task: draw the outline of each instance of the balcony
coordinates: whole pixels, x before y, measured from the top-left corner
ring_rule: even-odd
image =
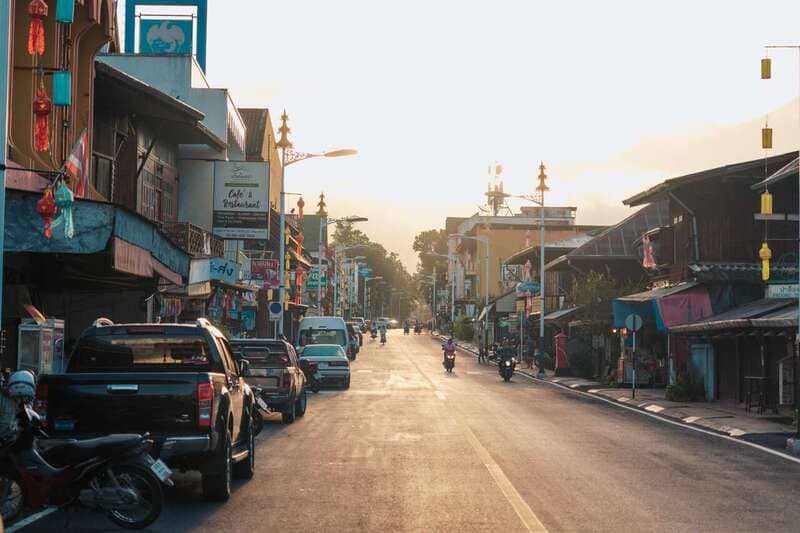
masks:
[[[169,239],[186,252],[192,256],[201,256],[224,257],[224,240],[190,223],[184,223],[167,223],[162,226],[162,230]]]

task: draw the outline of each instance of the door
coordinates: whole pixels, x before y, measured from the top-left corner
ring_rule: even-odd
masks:
[[[692,344],[691,349],[690,363],[693,372],[698,379],[703,379],[707,402],[715,399],[715,378],[714,357],[713,348],[711,344]]]
[[[233,421],[233,432],[232,437],[234,444],[239,441],[242,427],[244,399],[244,383],[243,379],[239,374],[238,368],[232,356],[232,352],[227,340],[223,338],[218,339],[221,356],[224,362],[227,385],[230,394],[230,398]]]

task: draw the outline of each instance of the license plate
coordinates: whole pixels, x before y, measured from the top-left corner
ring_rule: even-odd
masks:
[[[260,408],[266,411],[269,411],[268,405],[266,403],[261,397],[256,397],[256,401]]]
[[[150,466],[150,470],[156,475],[161,482],[165,482],[172,476],[172,472],[166,464],[162,460],[158,459],[153,462]]]

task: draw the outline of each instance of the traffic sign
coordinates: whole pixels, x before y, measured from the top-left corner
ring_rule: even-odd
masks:
[[[642,318],[639,314],[632,313],[627,316],[625,320],[625,324],[627,329],[633,331],[637,331],[642,328],[643,322]]]
[[[269,310],[270,320],[278,321],[282,318],[283,312],[283,305],[279,302],[271,302],[269,305]]]

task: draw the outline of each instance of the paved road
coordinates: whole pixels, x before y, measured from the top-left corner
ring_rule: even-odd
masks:
[[[478,365],[471,356],[459,356],[454,375],[444,374],[437,345],[428,337],[407,337],[393,331],[385,348],[368,341],[354,365],[351,390],[322,393],[312,398],[307,416],[290,426],[270,422],[260,437],[257,473],[252,482],[240,483],[226,505],[207,505],[186,478],[169,495],[168,508],[151,530],[174,533],[181,531],[569,531],[797,531],[800,523],[800,466],[740,445],[675,427],[518,376],[504,384],[493,369]],[[70,528],[77,531],[112,531],[103,517],[80,513],[73,517]],[[64,514],[56,513],[25,530],[50,531],[64,527]]]

